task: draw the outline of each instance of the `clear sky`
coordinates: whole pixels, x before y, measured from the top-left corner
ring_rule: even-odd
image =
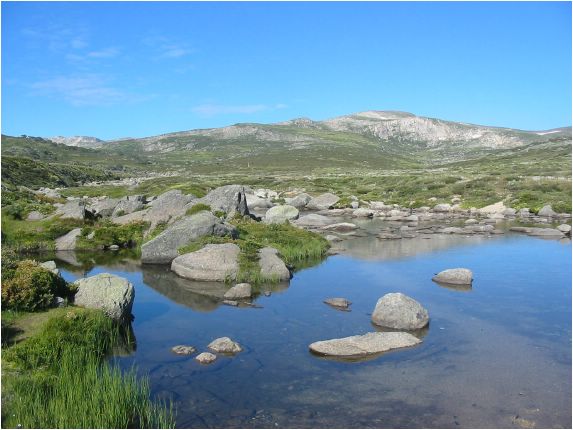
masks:
[[[88,135],[102,138],[139,137],[197,128],[217,127],[240,122],[275,122],[303,116],[318,120],[365,110],[400,110],[442,119],[535,130],[571,125],[571,3],[276,3],[54,2],[2,2],[2,133],[12,135]]]

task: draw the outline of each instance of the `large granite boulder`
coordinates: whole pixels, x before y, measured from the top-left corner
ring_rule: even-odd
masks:
[[[305,193],[300,193],[302,194],[299,194],[293,198],[285,198],[285,202],[290,205],[298,209],[301,209],[305,207],[311,201],[312,197],[309,195]]]
[[[331,193],[326,193],[311,199],[307,204],[306,207],[313,210],[321,210],[330,209],[334,207],[334,206],[340,199],[339,197]]]
[[[270,208],[265,214],[264,222],[268,224],[281,224],[287,221],[298,219],[299,213],[298,209],[292,206],[288,205],[281,205]]]
[[[93,213],[87,209],[84,201],[78,199],[70,201],[61,206],[55,211],[54,216],[58,216],[62,219],[76,219],[81,220],[90,219],[94,217]]]
[[[227,224],[222,223],[221,220],[208,211],[201,211],[196,214],[180,219],[171,225],[156,237],[142,245],[141,251],[142,255],[140,260],[144,263],[159,264],[169,263],[179,255],[178,249],[199,238],[208,235],[213,235],[222,236],[229,235],[235,237],[236,231],[234,227]]]
[[[115,320],[122,321],[128,321],[131,315],[131,311],[135,295],[135,291],[133,285],[126,279],[107,273],[103,273],[92,277],[80,279],[73,283],[78,288],[74,298],[74,303],[79,306],[96,309],[101,309],[110,317]]]
[[[291,273],[284,263],[278,255],[278,251],[274,248],[270,247],[264,247],[259,252],[259,257],[260,273],[263,278],[272,279],[279,281],[285,281],[291,279]]]
[[[171,266],[171,270],[181,277],[193,280],[202,281],[220,281],[222,282],[236,279],[239,268],[238,260],[240,251],[239,246],[229,243],[227,244],[210,244],[197,251],[185,254],[178,257],[173,260]]]
[[[145,200],[144,196],[140,195],[134,195],[132,196],[127,196],[119,200],[112,213],[112,217],[118,217],[123,215],[132,213],[140,210],[144,208]]]
[[[55,250],[60,251],[75,250],[77,238],[81,235],[81,228],[77,228],[72,230],[66,234],[60,237],[55,240]]]
[[[242,215],[249,215],[249,212],[245,192],[245,187],[240,185],[226,185],[228,186],[219,187],[211,191],[204,197],[198,200],[199,203],[203,203],[210,206],[212,211],[222,211],[230,215],[234,214],[236,212]]]
[[[185,215],[189,204],[197,200],[193,195],[186,195],[181,192],[181,190],[172,190],[160,195],[150,203],[151,207],[145,216],[144,220],[150,222],[150,230],[154,229],[159,223],[167,223]]]
[[[553,217],[557,215],[558,214],[554,211],[553,210],[551,205],[545,205],[539,210],[538,215],[544,217]]]
[[[425,327],[429,321],[429,315],[427,310],[419,303],[415,300],[401,293],[389,293],[379,299],[373,312],[371,318],[372,322],[377,325],[396,329],[413,330],[419,329]]]
[[[121,199],[113,198],[106,198],[100,199],[95,201],[89,205],[89,210],[94,213],[94,215],[102,217],[111,217],[115,209],[119,203]]]
[[[422,341],[409,333],[399,332],[372,332],[366,334],[315,342],[309,345],[309,349],[314,353],[325,356],[344,358],[356,358],[365,357],[378,354],[395,349],[409,347],[419,344]]]
[[[457,268],[453,269],[448,269],[440,272],[431,279],[436,282],[444,283],[448,284],[465,285],[471,285],[473,278],[473,274],[471,270],[463,268]]]

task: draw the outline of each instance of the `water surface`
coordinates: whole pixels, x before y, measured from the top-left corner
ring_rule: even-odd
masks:
[[[290,283],[265,288],[271,295],[260,294],[256,299],[257,308],[238,308],[222,305],[220,297],[227,287],[217,284],[192,283],[177,277],[164,267],[141,266],[135,261],[104,263],[76,271],[65,270],[67,279],[109,271],[129,279],[136,287],[133,327],[138,346],[130,356],[117,358],[125,369],[135,364],[141,374],[149,374],[153,395],[175,401],[178,427],[339,428],[406,427],[532,427],[571,428],[571,245],[569,241],[551,241],[515,235],[491,237],[436,236],[430,239],[406,239],[388,242],[369,237],[356,237],[344,243],[345,254],[332,256],[319,265],[296,273]],[[390,292],[401,292],[418,300],[428,309],[431,319],[429,328],[417,334],[424,340],[418,347],[391,352],[370,360],[351,363],[320,358],[308,352],[308,345],[314,341],[375,331],[369,319],[378,298]],[[203,352],[210,341],[220,336],[229,336],[244,346],[244,351],[234,357],[221,357],[212,365],[202,366],[189,357],[172,355],[171,346],[190,343]],[[475,281],[471,289],[445,288],[430,281],[434,273],[453,266],[473,269]],[[340,312],[322,303],[327,297],[344,297],[352,301],[351,312]]]

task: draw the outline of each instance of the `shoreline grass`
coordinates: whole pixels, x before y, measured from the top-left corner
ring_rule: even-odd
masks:
[[[134,369],[124,372],[115,364],[106,364],[105,357],[118,342],[130,342],[127,332],[107,317],[100,311],[69,307],[56,310],[54,314],[36,334],[13,346],[3,349],[3,390],[2,427],[49,428],[174,428],[174,415],[171,407],[163,403],[155,403],[150,400],[150,388],[147,378],[138,378]]]

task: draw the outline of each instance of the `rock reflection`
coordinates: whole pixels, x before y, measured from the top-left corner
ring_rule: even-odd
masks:
[[[472,285],[470,284],[452,284],[435,281],[433,281],[434,283],[443,288],[444,288],[457,291],[468,292],[472,291]]]
[[[216,309],[222,304],[223,296],[229,288],[228,284],[217,282],[200,282],[188,280],[180,277],[173,273],[168,266],[142,265],[141,270],[143,274],[143,282],[151,288],[175,302],[201,312],[210,312]]]

